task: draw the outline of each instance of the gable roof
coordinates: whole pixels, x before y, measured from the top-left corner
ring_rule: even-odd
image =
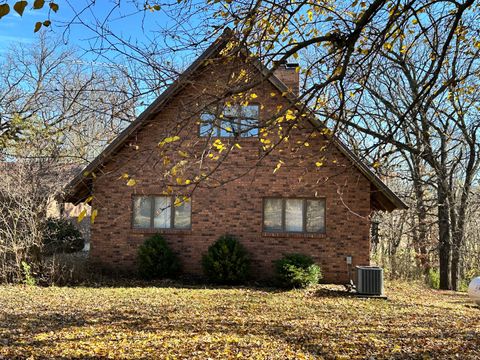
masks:
[[[231,29],[226,29],[223,34],[216,39],[181,75],[126,128],[90,163],[65,187],[65,201],[76,203],[83,201],[90,195],[92,179],[89,175],[93,173],[111,156],[120,149],[127,139],[151,119],[155,117],[165,104],[188,84],[188,79],[209,59],[219,54],[232,38],[232,33]],[[335,135],[331,135],[331,139],[335,145],[356,167],[372,184],[372,196],[373,204],[377,209],[389,211],[396,209],[407,209],[408,207],[392,190]],[[295,95],[288,91],[288,87],[279,79],[258,59],[253,61],[253,65],[282,93],[287,93],[286,97],[292,106],[302,111],[308,111],[308,107],[301,103]],[[325,128],[322,122],[312,113],[308,118],[312,125],[319,129]]]

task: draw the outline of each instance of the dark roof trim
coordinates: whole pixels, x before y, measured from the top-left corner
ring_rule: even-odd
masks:
[[[80,173],[67,185],[65,201],[80,202],[84,199],[75,199],[75,195],[77,187],[84,182],[87,186],[87,176],[93,172],[127,140],[130,135],[136,131],[143,125],[144,121],[157,112],[176,94],[187,84],[186,80],[203,65],[206,60],[218,54],[231,38],[233,32],[229,29],[226,29],[221,36],[210,45],[182,74],[177,80],[173,83],[124,130],[119,134],[115,140],[111,143]],[[331,139],[336,146],[376,188],[381,193],[391,202],[393,206],[388,206],[382,205],[383,210],[390,211],[396,209],[408,209],[408,207],[395,193],[336,136],[332,134]],[[269,70],[269,69],[257,59],[253,61],[254,66],[282,93],[287,93],[286,97],[294,107],[301,111],[310,111],[309,121],[318,129],[324,129],[325,127],[315,116],[305,104],[300,103],[298,98],[292,93],[288,91],[288,87]],[[244,50],[248,53],[248,49]]]

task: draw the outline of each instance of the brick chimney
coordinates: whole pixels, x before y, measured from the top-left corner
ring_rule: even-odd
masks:
[[[298,63],[282,63],[278,65],[278,68],[274,71],[274,75],[286,85],[292,93],[298,96],[299,92],[299,72],[296,71],[296,68],[299,66]]]

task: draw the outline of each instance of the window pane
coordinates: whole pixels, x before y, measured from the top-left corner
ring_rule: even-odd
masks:
[[[255,105],[242,106],[242,137],[249,137],[258,136],[259,116],[259,106]]]
[[[223,113],[228,122],[229,126],[233,131],[236,134],[240,134],[241,137],[245,137],[258,136],[258,131],[259,107],[256,105],[249,105],[247,106],[236,106],[226,107]],[[234,134],[222,134],[222,136],[233,136]],[[223,125],[222,123],[222,128],[226,128],[227,124]]]
[[[223,114],[225,118],[230,120],[234,119],[239,118],[239,106],[225,106],[223,110]]]
[[[161,196],[163,197],[155,197],[154,220],[154,228],[171,228],[171,197]]]
[[[183,199],[178,199],[175,201],[179,202],[179,205],[175,205],[174,208],[175,209],[174,226],[176,228],[183,229],[190,228],[191,224],[191,199],[181,200]]]
[[[151,206],[151,197],[136,196],[134,197],[133,216],[133,228],[150,228]]]
[[[242,125],[241,136],[244,137],[251,137],[258,136],[258,132],[259,132],[258,128],[259,124],[258,125],[258,120],[244,119],[242,121]]]
[[[285,230],[293,232],[299,232],[303,231],[303,199],[286,199],[285,218]]]
[[[242,109],[242,117],[245,118],[249,119],[258,120],[259,116],[259,106],[257,105],[250,105],[246,106],[243,106]]]
[[[308,232],[325,232],[325,200],[307,200],[307,207],[306,230]]]
[[[215,115],[207,113],[203,113],[200,117],[201,121],[200,126],[200,136],[208,137],[209,136],[215,136],[217,135],[213,133],[215,130],[215,125],[214,127],[215,119]]]
[[[220,136],[223,137],[233,137],[235,134],[236,129],[235,128],[235,124],[231,121],[233,120],[223,120],[221,121],[220,130]]]
[[[264,222],[263,226],[265,231],[282,231],[282,199],[265,199],[264,204]]]

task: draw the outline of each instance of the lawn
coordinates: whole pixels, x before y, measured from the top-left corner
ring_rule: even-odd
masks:
[[[12,286],[0,287],[0,358],[108,358],[180,358],[184,359],[229,358],[283,359],[322,358],[447,358],[480,359],[480,309],[471,304],[464,293],[441,292],[403,283],[394,283],[387,286],[388,300],[361,299],[345,295],[341,287],[322,286],[314,290],[281,292],[277,290],[237,288],[140,287],[67,288],[57,287],[48,288]]]

